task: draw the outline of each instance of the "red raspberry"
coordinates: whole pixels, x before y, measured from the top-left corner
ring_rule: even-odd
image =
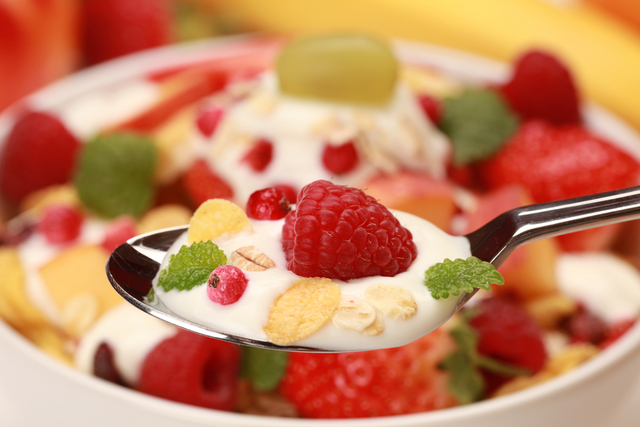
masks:
[[[94,355],[93,366],[93,372],[94,376],[119,385],[125,385],[125,381],[123,380],[122,376],[115,363],[115,358],[113,350],[110,345],[103,341],[98,347]]]
[[[268,189],[259,190],[251,194],[247,202],[246,211],[248,217],[253,219],[262,220],[276,220],[284,218],[291,209],[290,203],[282,190],[277,188],[266,188]]]
[[[140,378],[137,388],[141,392],[175,401],[214,409],[231,411],[235,407],[237,378],[240,365],[240,351],[237,345],[213,339],[189,332],[180,330],[177,334],[159,343],[144,360],[140,373]]]
[[[196,118],[196,123],[198,128],[204,136],[209,137],[213,134],[223,116],[224,112],[221,108],[212,108],[201,112],[197,119]]]
[[[324,167],[330,172],[337,175],[345,174],[353,170],[357,166],[359,159],[355,145],[353,141],[349,141],[349,142],[339,145],[326,144],[323,151],[322,160]]]
[[[221,305],[229,305],[238,301],[244,293],[248,284],[248,279],[242,270],[235,266],[231,265],[223,265],[216,268],[209,277],[207,283],[207,294],[210,300]]]
[[[302,277],[324,277],[345,280],[378,275],[392,276],[407,270],[417,255],[417,249],[413,241],[411,232],[400,225],[390,211],[359,189],[335,185],[327,181],[316,181],[301,189],[296,208],[287,215],[283,229],[283,247],[286,257],[288,269]]]
[[[579,96],[571,74],[567,68],[555,57],[545,52],[533,50],[524,54],[516,61],[512,78],[500,90],[513,110],[519,114],[523,119],[542,119],[556,125],[577,124],[581,122],[580,105]]]
[[[59,244],[71,242],[79,237],[84,219],[82,213],[76,208],[64,205],[52,205],[45,209],[37,226],[38,231],[42,234],[49,243],[54,244]]]
[[[473,310],[474,313],[468,322],[479,335],[478,350],[480,354],[488,356],[515,366],[537,372],[542,368],[547,358],[542,331],[537,324],[520,305],[502,298],[485,298],[468,310]]]
[[[24,116],[17,121],[7,138],[0,161],[0,188],[6,197],[14,201],[19,201],[32,192],[56,184],[62,184],[68,182],[72,176],[80,146],[80,143],[57,118],[47,113],[33,112]]]
[[[295,406],[301,416],[311,418],[353,418],[387,416],[430,411],[455,406],[457,402],[450,392],[448,385],[448,374],[438,369],[438,364],[456,348],[448,333],[439,329],[410,344],[396,348],[354,353],[331,354],[291,353],[287,369],[280,387],[281,394]]]
[[[255,172],[263,172],[271,162],[273,155],[273,144],[269,141],[265,139],[259,139],[245,155],[242,159],[242,161],[248,164]]]
[[[127,0],[87,0],[81,3],[81,15],[83,52],[86,62],[90,65],[138,51],[167,44],[173,41],[173,13],[170,2],[166,0],[138,0],[134,2]]]
[[[124,216],[110,222],[106,229],[105,236],[101,244],[101,245],[106,251],[110,253],[116,250],[120,245],[124,243],[129,239],[137,235],[136,221],[132,217]]]
[[[210,199],[214,198],[233,199],[233,190],[229,184],[211,170],[208,165],[204,160],[200,159],[195,161],[182,178],[182,183],[186,191],[189,195],[193,203],[198,206]]]
[[[438,124],[442,116],[442,105],[439,100],[429,95],[425,94],[418,95],[418,101],[422,109],[425,114],[433,124]]]

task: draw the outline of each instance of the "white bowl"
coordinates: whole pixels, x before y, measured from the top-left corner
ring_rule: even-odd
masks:
[[[204,409],[152,397],[85,375],[50,358],[0,321],[0,425],[8,427],[19,426],[53,426],[80,427],[153,425],[157,427],[180,426],[341,427],[390,427],[409,426],[436,427],[472,425],[476,427],[541,426],[621,427],[638,425],[640,393],[640,323],[597,357],[572,371],[548,382],[510,395],[462,407],[406,416],[353,420],[312,420],[268,418]],[[27,104],[39,108],[48,109],[69,101],[82,94],[136,75],[178,64],[233,55],[256,48],[243,37],[209,42],[163,48],[123,58],[73,75],[34,94],[25,100]],[[445,49],[400,41],[396,46],[401,60],[427,65],[434,64],[468,80],[501,81],[507,73],[506,66],[478,57]],[[599,107],[590,104],[585,110],[585,117],[593,130],[611,138],[640,160],[640,138],[633,130]],[[20,108],[15,107],[0,115],[0,141],[4,138]]]

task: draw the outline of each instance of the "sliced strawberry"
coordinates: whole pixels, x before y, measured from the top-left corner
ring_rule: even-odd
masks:
[[[428,411],[455,406],[457,402],[448,389],[448,375],[436,367],[456,347],[447,331],[439,329],[413,343],[397,348],[355,353],[331,354],[291,353],[286,373],[280,388],[282,395],[294,405],[302,416],[312,418],[353,418],[397,415]]]
[[[194,162],[190,168],[182,178],[182,184],[196,207],[203,203],[208,199],[217,198],[231,199],[233,196],[233,190],[229,184],[213,172],[205,161],[201,159]]]
[[[556,125],[577,124],[581,122],[580,103],[579,95],[571,73],[556,57],[546,52],[533,50],[523,54],[516,62],[511,80],[501,87],[501,91],[512,109],[524,119],[542,119]]]
[[[237,345],[209,338],[182,330],[175,335],[159,343],[144,360],[140,373],[140,378],[137,388],[141,392],[175,401],[214,409],[231,411],[235,404],[237,378],[240,366],[240,350]]]
[[[80,149],[80,142],[69,131],[59,119],[47,113],[41,112],[31,112],[22,117],[17,121],[6,140],[0,161],[0,188],[5,196],[14,201],[19,201],[32,192],[56,184],[61,184],[69,182],[76,164],[76,159]]]

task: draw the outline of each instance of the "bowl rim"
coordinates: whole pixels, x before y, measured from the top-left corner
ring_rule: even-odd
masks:
[[[254,52],[256,48],[255,41],[267,41],[267,44],[258,45],[260,49],[277,47],[283,38],[260,35],[243,35],[162,47],[123,57],[79,71],[33,93],[7,109],[0,114],[0,147],[13,121],[26,105],[42,109],[47,109],[88,91],[148,72],[164,69],[172,66]],[[632,357],[635,350],[640,351],[640,321],[636,323],[630,330],[596,357],[569,372],[533,387],[511,394],[463,406],[415,414],[372,418],[339,420],[346,426],[371,427],[414,425],[418,421],[423,425],[435,425],[439,422],[469,420],[479,415],[530,404],[536,401],[553,397],[568,390],[574,389],[600,375],[605,375],[617,363]],[[231,425],[268,427],[305,425],[324,426],[335,426],[336,420],[292,419],[251,415],[208,409],[166,400],[145,394],[101,380],[55,360],[28,341],[4,322],[0,320],[0,342],[8,343],[34,362],[42,365],[61,377],[122,401],[126,405],[141,406],[175,419],[205,423],[216,421]],[[414,64],[457,69],[471,61],[474,65],[474,75],[482,81],[497,82],[507,77],[508,65],[485,57],[444,47],[395,39],[393,44],[401,60]],[[596,132],[619,135],[613,141],[640,160],[640,136],[628,125],[602,107],[590,102],[583,107],[586,121]]]

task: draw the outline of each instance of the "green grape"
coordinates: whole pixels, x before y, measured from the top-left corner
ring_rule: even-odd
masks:
[[[398,73],[398,63],[389,45],[382,40],[362,35],[332,35],[307,37],[295,40],[283,49],[276,66],[281,92],[294,96],[346,103],[382,104],[388,101],[393,93]]]

